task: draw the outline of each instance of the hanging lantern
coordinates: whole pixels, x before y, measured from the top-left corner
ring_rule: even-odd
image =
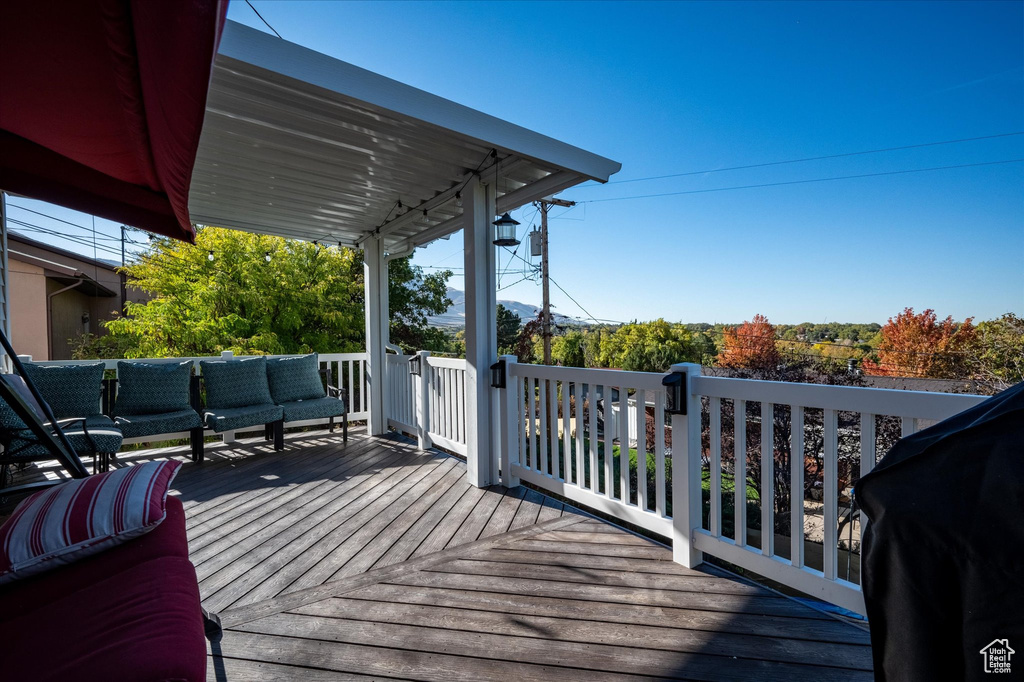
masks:
[[[516,228],[520,223],[514,219],[507,212],[492,223],[496,226],[496,238],[493,243],[498,246],[516,246],[520,243],[516,236]]]

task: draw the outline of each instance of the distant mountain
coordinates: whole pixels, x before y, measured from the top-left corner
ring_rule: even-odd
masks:
[[[449,287],[447,293],[453,303],[443,315],[428,317],[428,323],[433,326],[454,328],[465,326],[465,292]],[[524,323],[536,317],[539,313],[540,306],[509,300],[498,300],[499,303],[519,316]],[[553,323],[560,324],[581,324],[581,320],[556,313],[552,313]]]

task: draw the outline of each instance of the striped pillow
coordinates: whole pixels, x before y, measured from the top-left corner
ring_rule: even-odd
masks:
[[[121,468],[111,472],[73,480],[42,491],[24,499],[0,529],[0,584],[33,575],[67,564],[148,532],[161,523],[166,515],[165,501],[169,487],[182,463],[175,461],[162,461]]]

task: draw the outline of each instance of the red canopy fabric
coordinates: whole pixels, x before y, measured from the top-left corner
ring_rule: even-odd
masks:
[[[187,241],[195,241],[188,210],[189,186],[204,115],[211,69],[227,8],[227,0],[65,0],[53,3],[36,0],[6,0],[0,4],[0,188]]]

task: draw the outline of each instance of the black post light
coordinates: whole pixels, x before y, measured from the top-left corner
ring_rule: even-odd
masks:
[[[666,411],[670,414],[687,415],[687,403],[685,394],[686,376],[686,372],[673,372],[663,377],[662,383],[666,388],[667,397],[666,406]]]
[[[506,388],[506,363],[504,359],[502,359],[490,366],[491,376],[491,387],[502,389]]]

